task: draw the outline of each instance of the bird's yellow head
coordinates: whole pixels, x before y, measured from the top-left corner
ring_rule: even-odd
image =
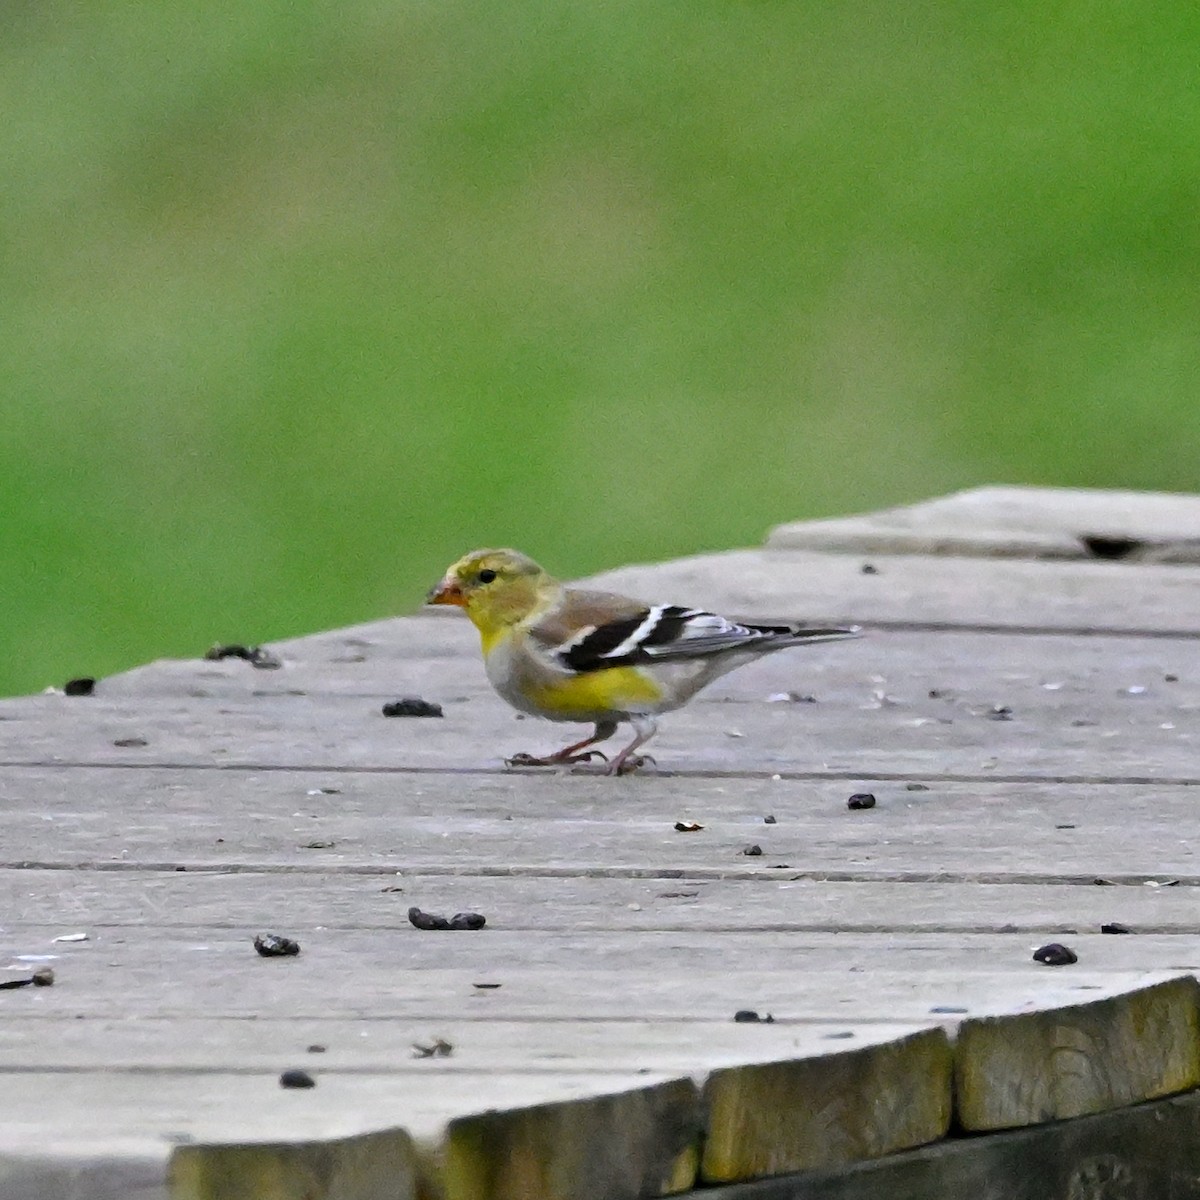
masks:
[[[428,594],[427,604],[461,606],[485,637],[522,620],[536,610],[548,587],[553,588],[554,582],[537,563],[519,552],[509,549],[472,551],[451,566],[440,583]]]

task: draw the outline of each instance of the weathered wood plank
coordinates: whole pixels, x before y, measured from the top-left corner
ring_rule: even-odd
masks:
[[[691,1081],[680,1080],[615,1096],[595,1095],[566,1104],[548,1104],[517,1109],[510,1106],[452,1119],[426,1156],[422,1200],[571,1200],[632,1200],[687,1191],[695,1182],[701,1118]]]
[[[699,1174],[706,1183],[728,1182],[859,1161],[933,1141],[946,1135],[951,1117],[951,1052],[943,1032],[928,1030],[890,1041],[885,1047],[853,1048],[842,1054],[789,1063],[762,1063],[713,1071],[705,1081],[703,1096],[709,1114]]]
[[[1050,564],[1034,561],[893,554],[874,562],[875,574],[861,572],[868,556],[771,548],[732,551],[651,565],[622,567],[591,578],[589,585],[649,599],[698,605],[736,614],[883,625],[908,623],[935,627],[1027,630],[1118,631],[1146,634],[1193,634],[1200,631],[1200,569],[1193,566],[1137,565],[1114,562],[1065,562]]]
[[[168,1200],[167,1157],[170,1148],[143,1138],[140,1145],[104,1146],[91,1151],[77,1145],[66,1147],[53,1144],[53,1134],[47,1129],[48,1146],[11,1154],[0,1148],[0,1194],[7,1200]]]
[[[161,1147],[165,1172],[178,1171],[178,1185],[171,1188],[172,1200],[198,1200],[228,1194],[220,1190],[231,1156],[245,1155],[265,1187],[279,1182],[281,1200],[308,1200],[302,1188],[320,1153],[314,1144],[380,1132],[386,1157],[358,1156],[362,1143],[347,1143],[341,1160],[346,1182],[358,1188],[390,1161],[403,1167],[407,1142],[402,1127],[420,1141],[423,1195],[445,1196],[445,1200],[634,1200],[669,1190],[686,1190],[694,1174],[700,1124],[696,1087],[690,1079],[619,1073],[574,1075],[441,1074],[433,1084],[415,1085],[409,1076],[316,1074],[317,1087],[302,1090],[281,1089],[275,1073],[0,1073],[0,1087],[6,1096],[4,1119],[0,1120],[0,1172],[10,1165],[27,1173],[31,1153],[52,1168],[55,1159],[120,1154],[149,1144]],[[482,1142],[494,1154],[496,1168],[484,1190],[463,1191],[460,1145]],[[394,1180],[395,1190],[329,1192],[329,1200],[342,1195],[409,1200],[403,1173]],[[541,1171],[519,1174],[519,1183],[528,1191],[511,1191],[512,1177],[504,1173],[504,1162],[527,1163],[536,1158]],[[180,1146],[180,1167],[166,1167],[166,1156]],[[31,1191],[40,1200],[53,1193]]]
[[[1200,654],[1186,638],[1094,637],[948,631],[936,634],[880,629],[857,641],[825,644],[767,657],[723,678],[701,695],[703,700],[758,702],[789,688],[817,695],[823,704],[843,704],[857,712],[878,710],[876,691],[884,685],[901,703],[888,702],[887,709],[923,703],[930,688],[940,691],[929,713],[965,719],[975,706],[1000,702],[1050,718],[1096,715],[1096,707],[1126,715],[1148,707],[1196,704],[1200,697]],[[426,737],[442,727],[436,719],[383,719],[378,704],[411,687],[449,705],[486,697],[497,712],[510,713],[485,682],[476,634],[466,621],[451,619],[406,618],[383,624],[371,640],[361,639],[360,662],[341,662],[342,634],[317,635],[296,642],[280,671],[257,671],[243,663],[166,660],[100,681],[95,697],[45,695],[0,701],[0,712],[8,721],[39,715],[59,717],[68,731],[111,703],[133,701],[144,716],[147,699],[177,701],[172,710],[195,713],[206,710],[205,701],[277,701],[291,719],[302,720],[314,699],[337,698],[355,709],[381,739],[400,737],[405,729]],[[1132,711],[1123,687],[1146,686]],[[798,714],[814,720],[822,708],[804,704]],[[1165,686],[1163,675],[1178,676]]]
[[[766,930],[804,932],[985,932],[995,930],[1041,936],[1098,931],[1101,925],[1118,921],[1138,933],[1200,934],[1195,887],[1097,886],[1058,884],[844,882],[763,871],[754,879],[668,879],[466,875],[362,874],[313,871],[289,882],[277,872],[69,871],[0,870],[0,912],[5,915],[0,944],[11,945],[22,926],[83,928],[106,935],[121,927],[152,925],[157,931],[203,927],[239,931],[277,926],[299,932],[311,929],[394,929],[403,924],[410,903],[444,914],[473,909],[492,916],[503,913],[506,926],[545,930]]]
[[[416,1200],[418,1181],[417,1153],[407,1132],[394,1129],[350,1137],[315,1140],[311,1142],[268,1142],[207,1145],[176,1145],[165,1169],[171,1200],[382,1200],[383,1196],[400,1200]]]
[[[924,1003],[916,1017],[936,1005],[955,1005],[954,971],[1008,976],[1031,991],[1029,1001],[1075,983],[1076,968],[1046,969],[1030,957],[1041,940],[1018,934],[860,934],[765,932],[543,932],[487,930],[478,933],[432,934],[405,928],[392,931],[315,930],[301,934],[304,953],[295,960],[259,960],[249,942],[256,928],[237,933],[203,928],[122,932],[87,943],[51,945],[52,929],[25,929],[13,948],[23,953],[55,953],[56,986],[4,993],[5,1013],[118,1016],[125,1012],[167,1015],[200,1010],[209,1015],[321,1015],[328,1010],[355,1017],[411,1012],[493,1011],[486,998],[473,997],[465,980],[447,993],[411,990],[397,979],[406,972],[459,971],[477,981],[503,983],[505,1006],[520,988],[528,1005],[544,994],[546,1011],[573,1015],[730,1017],[736,1008],[769,1008],[778,1017],[803,1014],[836,1019],[896,1019],[897,1012],[877,1009],[877,990],[891,972],[923,973],[932,986],[901,992]],[[1194,938],[1161,936],[1116,937],[1088,933],[1067,939],[1080,957],[1080,973],[1147,971],[1196,972],[1200,967],[1200,952]],[[692,999],[668,982],[674,973],[714,989]],[[592,994],[600,984],[628,988],[628,997]],[[721,975],[732,974],[731,984],[718,983]],[[559,974],[563,984],[543,978]]]
[[[877,1021],[802,1022],[779,1019],[770,1024],[734,1022],[732,1007],[718,1020],[596,1020],[584,1014],[551,1021],[506,1021],[496,1016],[464,1021],[442,1016],[408,1019],[395,1016],[350,1020],[338,1013],[316,1018],[274,1018],[269,1025],[250,1018],[235,1019],[200,1016],[184,1023],[172,1018],[81,1018],[53,1032],[47,1022],[6,1012],[0,1035],[0,1070],[266,1072],[297,1065],[321,1072],[410,1074],[414,1086],[426,1087],[431,1079],[465,1073],[610,1075],[614,1072],[703,1075],[714,1070],[735,1071],[743,1065],[804,1060],[808,1079],[820,1080],[823,1062],[854,1050],[869,1067],[876,1057],[886,1058],[891,1048],[947,1019],[927,1014],[919,1022]],[[454,1048],[447,1057],[419,1057],[414,1046],[431,1044],[438,1037]],[[1096,993],[1074,993],[1073,1001]]]
[[[454,1032],[454,1061],[395,1062],[402,1048],[389,1027],[372,1027],[370,1049],[360,1043],[368,1031],[334,1021],[318,1028],[328,1054],[318,1059],[323,1079],[350,1068],[425,1078],[463,1071],[590,1071],[610,1073],[615,1069],[703,1072],[715,1067],[704,1086],[708,1120],[702,1172],[709,1181],[731,1181],[875,1156],[943,1136],[950,1114],[950,1054],[943,1035],[881,1027],[853,1030],[841,1053],[832,1052],[827,1033],[799,1026],[736,1027],[581,1025],[539,1030],[501,1025]],[[1178,980],[1053,1011],[964,1021],[956,1051],[956,1103],[961,1125],[977,1130],[979,1117],[1004,1125],[1025,1124],[1113,1108],[1195,1084],[1199,1070],[1195,980]],[[201,1045],[188,1052],[165,1043],[171,1031],[159,1028],[154,1046],[139,1023],[125,1023],[107,1032],[116,1045],[108,1066],[119,1073],[145,1067],[200,1070],[195,1059],[210,1059]],[[252,1030],[219,1025],[204,1031],[248,1072],[302,1057],[297,1029],[291,1047],[246,1043]],[[306,1177],[314,1167],[309,1157],[280,1159],[273,1148],[255,1160],[257,1171]],[[362,1160],[357,1148],[349,1147],[347,1170]],[[35,1056],[23,1069],[44,1067]],[[1073,1052],[1065,1067],[1057,1052]],[[86,1055],[75,1068],[87,1070]]]
[[[967,1019],[959,1028],[955,1059],[955,1108],[960,1126],[968,1131],[982,1131],[1086,1115],[1197,1087],[1200,1082],[1200,987],[1193,978],[1182,978],[1082,1005]]]
[[[708,1182],[731,1181],[873,1157],[944,1136],[950,1117],[950,1050],[941,1031],[907,1031],[884,1026],[837,1031],[839,1054],[821,1030],[800,1026],[668,1026],[579,1024],[534,1030],[517,1024],[455,1030],[453,1060],[396,1061],[403,1048],[389,1027],[355,1030],[340,1022],[323,1025],[318,1032],[328,1049],[317,1061],[323,1080],[350,1068],[426,1080],[462,1072],[611,1071],[709,1072],[704,1092],[708,1121],[701,1172]],[[955,1053],[956,1103],[961,1125],[975,1130],[981,1118],[1003,1125],[1024,1124],[1120,1106],[1196,1084],[1200,1069],[1195,980],[1179,980],[1048,1012],[964,1021]],[[251,1029],[206,1028],[211,1044],[177,1049],[163,1039],[178,1030],[156,1029],[156,1046],[140,1022],[109,1029],[109,1070],[196,1068],[216,1048],[239,1059],[242,1073],[288,1062],[287,1048],[246,1041]],[[307,1179],[318,1151],[310,1146],[299,1156],[273,1148],[244,1155],[241,1169],[252,1178]],[[473,1180],[462,1196],[492,1195],[476,1189],[479,1178],[512,1168],[513,1155],[480,1154],[477,1140],[466,1136],[461,1165],[445,1165],[447,1177]],[[521,1191],[508,1175],[501,1195],[567,1195],[563,1179],[541,1191]],[[540,1134],[522,1171],[550,1170]],[[361,1170],[360,1147],[346,1148],[347,1173]],[[290,1055],[300,1059],[299,1030],[294,1030]],[[212,1171],[230,1170],[228,1157],[216,1158]],[[339,1164],[343,1151],[334,1147],[327,1162]],[[43,1068],[35,1053],[23,1069]],[[1074,1051],[1066,1066],[1056,1052]],[[74,1069],[87,1070],[86,1054]]]
[[[1103,1114],[980,1137],[952,1138],[927,1147],[852,1166],[688,1193],[688,1200],[895,1200],[912,1197],[924,1200],[959,1200],[970,1196],[999,1200],[1200,1200],[1200,1094],[1191,1094]]]
[[[790,523],[776,527],[768,537],[767,546],[863,553],[951,554],[1056,559],[1112,558],[1128,563],[1161,562],[1200,563],[1200,496],[1126,491],[1031,487],[982,487],[907,506],[844,518]]]
[[[717,780],[524,775],[511,781],[488,776],[412,776],[110,769],[74,770],[68,783],[52,768],[0,771],[0,802],[5,810],[4,863],[233,870],[292,867],[317,872],[644,874],[658,879],[682,873],[773,878],[786,883],[794,877],[1059,880],[1200,878],[1200,851],[1180,833],[1190,828],[1197,792],[1193,787],[1098,787],[1070,784],[930,784],[920,793],[886,781]],[[845,798],[853,789],[877,793],[879,805],[868,812],[848,812]],[[1005,852],[1002,858],[980,853],[981,830]],[[702,823],[701,831],[680,834],[673,826],[678,820]],[[1138,812],[1138,838],[1127,836],[1132,811]],[[309,794],[315,785],[340,788],[336,795]],[[748,845],[760,845],[762,855],[744,855]]]
[[[1052,710],[1111,681],[1115,689],[1128,682],[1159,683],[1162,672],[1180,675],[1174,688],[1159,689],[1166,698],[1195,698],[1197,658],[1187,634],[1155,636],[1107,633],[1029,633],[948,628],[935,633],[898,628],[869,628],[864,638],[852,642],[822,643],[762,659],[714,682],[703,696],[759,698],[785,685],[824,693],[842,688],[867,701],[880,675],[920,694],[923,681],[949,689],[948,702],[993,699],[996,685],[1058,680],[1063,695],[1030,695],[1031,702],[1041,701]],[[431,698],[453,703],[458,697],[491,694],[483,672],[478,635],[461,614],[399,618],[366,626],[369,637],[337,630],[280,644],[281,670],[259,671],[238,660],[211,662],[200,659],[162,660],[99,681],[93,698],[66,697],[56,694],[6,699],[2,711],[16,714],[26,708],[72,713],[87,712],[87,700],[210,699],[322,696],[383,701],[407,686],[436,693]],[[432,729],[432,719],[393,719],[392,728]],[[1143,672],[1150,678],[1120,680],[1117,672]]]
[[[355,954],[323,956],[315,965],[277,961],[243,972],[233,965],[220,972],[196,950],[198,966],[176,956],[174,963],[154,954],[87,960],[76,957],[60,969],[60,982],[52,989],[25,989],[5,999],[4,1043],[16,1054],[20,1037],[30,1037],[26,1058],[56,1052],[44,1044],[55,1022],[86,1020],[98,1039],[122,1019],[207,1022],[224,1018],[325,1023],[332,1019],[402,1021],[415,1038],[456,1021],[560,1022],[566,1020],[729,1021],[740,1008],[773,1014],[776,1022],[823,1022],[836,1030],[858,1022],[957,1023],[968,1015],[1079,1002],[1163,977],[1160,971],[1138,971],[1107,962],[1051,972],[1032,963],[940,966],[914,962],[908,953],[884,958],[878,940],[866,947],[861,942],[840,958],[836,942],[798,956],[794,963],[782,954],[778,966],[746,964],[733,976],[716,972],[704,975],[699,989],[696,976],[644,965],[637,968],[528,967],[488,954],[475,966],[398,969],[390,958],[370,968]],[[476,989],[479,981],[495,989]]]
[[[708,772],[985,777],[1197,779],[1193,738],[1196,712],[1200,712],[1200,644],[1116,638],[1099,653],[1095,639],[1053,639],[896,633],[826,647],[819,653],[774,656],[735,673],[664,722],[654,746],[663,768]],[[445,666],[380,665],[375,695],[327,695],[329,670],[317,663],[296,673],[243,671],[221,677],[221,695],[188,696],[186,678],[192,668],[157,668],[103,684],[94,698],[42,696],[0,703],[0,762],[294,766],[310,769],[501,769],[503,756],[517,749],[555,746],[577,728],[517,717],[487,686],[475,648],[467,646]],[[379,706],[389,693],[419,692],[446,705],[443,719],[384,719]],[[789,693],[817,695],[818,703],[768,702]],[[263,675],[269,677],[270,694],[253,695]]]

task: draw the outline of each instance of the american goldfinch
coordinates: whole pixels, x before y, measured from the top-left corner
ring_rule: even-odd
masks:
[[[656,715],[679,708],[711,681],[760,655],[789,647],[858,636],[858,627],[824,628],[738,623],[707,611],[673,605],[650,605],[618,595],[565,587],[524,554],[510,549],[472,551],[452,565],[427,598],[427,603],[462,607],[480,633],[487,675],[496,692],[517,710],[552,720],[594,723],[592,735],[543,758],[522,752],[505,761],[514,766],[568,765],[604,755],[588,748],[613,736],[620,722],[629,722],[636,735],[606,767],[609,775],[634,770],[645,761],[634,753],[656,733]]]

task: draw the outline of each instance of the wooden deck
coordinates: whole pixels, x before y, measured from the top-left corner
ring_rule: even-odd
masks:
[[[487,688],[473,631],[460,615],[433,612],[279,644],[280,670],[236,660],[162,662],[98,683],[94,696],[43,695],[0,702],[0,984],[51,965],[54,984],[0,990],[0,1194],[6,1200],[616,1200],[701,1190],[709,1200],[1200,1197],[1200,952],[1200,851],[1194,837],[1200,794],[1200,498],[991,489],[888,514],[777,529],[763,548],[611,572],[606,586],[746,615],[864,623],[871,637],[778,655],[727,677],[661,727],[654,770],[623,779],[505,770],[505,753],[552,748],[562,730],[516,716]],[[408,908],[485,914],[481,931],[414,929]],[[403,695],[442,703],[444,718],[383,718],[380,706]],[[260,958],[252,939],[267,932],[299,940],[297,957]],[[1035,947],[1065,942],[1079,962],[1057,968],[1034,962]],[[282,1088],[287,1070],[308,1071],[315,1087]],[[854,792],[874,793],[874,809],[847,810]]]

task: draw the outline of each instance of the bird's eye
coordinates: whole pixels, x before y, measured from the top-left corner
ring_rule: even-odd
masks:
[[[479,572],[478,578],[481,583],[486,584],[493,582],[497,578],[497,574],[494,570],[488,569],[484,569]]]

